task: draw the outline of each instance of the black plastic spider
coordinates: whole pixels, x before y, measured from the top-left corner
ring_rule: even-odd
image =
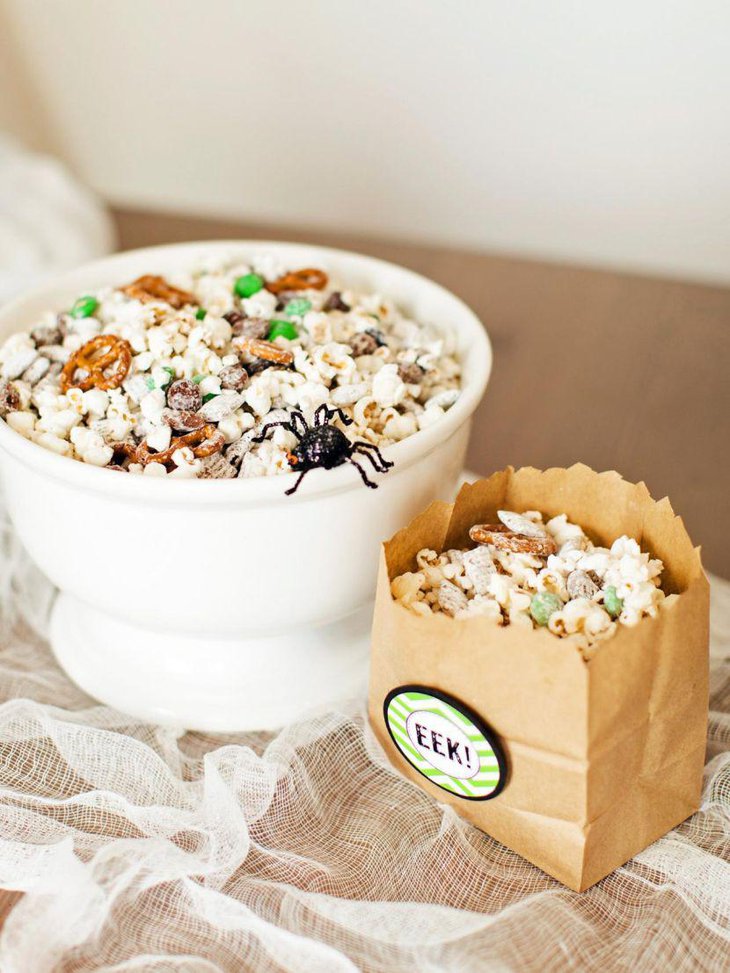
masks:
[[[377,445],[362,441],[351,442],[341,430],[329,422],[337,415],[344,425],[351,425],[353,420],[340,409],[331,409],[325,404],[315,410],[313,426],[309,426],[303,414],[297,410],[290,411],[290,419],[266,423],[259,434],[250,441],[261,444],[272,428],[281,427],[293,433],[299,441],[297,446],[286,455],[294,471],[300,471],[300,475],[293,487],[284,492],[289,496],[297,490],[307,472],[316,468],[330,469],[349,461],[357,469],[365,485],[371,488],[377,488],[377,484],[368,479],[366,472],[352,456],[356,452],[369,459],[376,472],[385,473],[395,464],[383,458]]]

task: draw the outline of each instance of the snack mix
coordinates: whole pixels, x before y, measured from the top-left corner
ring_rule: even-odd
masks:
[[[193,273],[164,278],[147,274],[130,283],[83,295],[63,313],[48,312],[31,331],[11,335],[0,349],[0,414],[11,428],[43,447],[93,465],[140,475],[209,478],[256,477],[295,471],[302,477],[309,469],[353,463],[367,486],[373,486],[355,455],[382,474],[391,466],[379,451],[438,421],[460,395],[460,374],[451,335],[411,320],[379,294],[362,293],[332,284],[322,269],[283,267],[272,254],[265,254],[248,264],[209,261]]]
[[[573,640],[582,650],[615,633],[618,624],[633,626],[645,616],[654,616],[665,595],[659,586],[663,563],[648,556],[631,537],[621,536],[608,548],[595,546],[580,527],[561,514],[544,523],[541,512],[498,511],[499,524],[472,526],[470,536],[477,546],[469,550],[450,549],[440,554],[424,548],[416,556],[417,570],[397,576],[391,583],[391,593],[396,601],[417,614],[442,613],[460,619],[484,615],[499,625],[543,626],[556,636]]]

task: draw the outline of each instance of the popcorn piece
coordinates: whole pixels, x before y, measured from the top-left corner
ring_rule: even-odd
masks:
[[[168,449],[170,445],[172,436],[172,430],[169,425],[165,424],[157,427],[147,434],[146,441],[149,447],[156,452],[162,452]]]
[[[15,431],[27,438],[31,436],[35,429],[36,421],[32,413],[15,411],[8,413],[5,418],[9,426]]]
[[[391,584],[391,593],[393,598],[407,606],[409,606],[418,599],[418,595],[425,580],[424,574],[420,572],[408,572],[397,577]]]
[[[107,409],[110,401],[109,396],[105,390],[94,388],[82,393],[83,412],[91,418],[103,418],[106,414]]]
[[[387,364],[382,367],[373,378],[372,387],[372,393],[375,400],[381,408],[397,406],[402,402],[407,393],[406,387],[398,372],[398,366],[394,364]]]
[[[102,436],[96,431],[83,426],[76,426],[71,430],[70,439],[75,448],[77,454],[81,460],[89,464],[103,467],[110,463],[113,457],[114,451],[110,445],[106,444]]]
[[[49,432],[43,432],[34,436],[34,441],[38,444],[60,455],[67,455],[71,453],[72,449],[70,442]]]

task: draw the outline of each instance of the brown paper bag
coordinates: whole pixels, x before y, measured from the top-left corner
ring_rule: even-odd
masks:
[[[598,474],[581,464],[566,470],[509,469],[461,489],[454,505],[435,503],[383,545],[373,628],[369,713],[375,731],[394,764],[435,798],[450,804],[464,817],[574,890],[585,890],[694,812],[699,806],[708,713],[708,633],[709,587],[696,550],[667,499],[655,503],[644,484],[628,484],[615,472]],[[497,509],[538,509],[548,516],[565,513],[598,543],[607,545],[624,533],[665,563],[661,586],[668,595],[656,616],[619,630],[587,653],[541,629],[501,627],[484,618],[457,620],[442,614],[420,617],[391,599],[390,580],[415,566],[415,554],[423,548],[471,547],[467,529],[476,522],[495,522]],[[409,741],[396,745],[383,714],[388,705],[416,722],[419,743],[437,754],[403,756]],[[480,778],[443,787],[445,762],[467,774],[470,741],[485,756]],[[443,730],[450,720],[460,728],[452,740]],[[425,721],[416,712],[429,710]]]

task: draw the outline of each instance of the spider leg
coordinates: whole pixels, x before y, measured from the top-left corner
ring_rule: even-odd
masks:
[[[351,456],[348,461],[357,469],[363,481],[366,486],[373,489],[377,488],[377,484],[368,479],[367,475],[364,469]]]
[[[329,422],[332,418],[339,417],[342,422],[345,426],[351,425],[353,421],[341,408],[331,408],[327,405],[323,404],[316,409],[314,420],[315,427]],[[323,415],[323,420],[319,417]]]
[[[259,434],[251,439],[251,443],[263,443],[270,429],[277,427],[281,427],[291,432],[300,440],[302,438],[290,421],[271,421],[273,422],[266,423]]]
[[[357,452],[369,459],[374,467],[379,472],[386,472],[395,465],[394,463],[385,459],[380,452],[379,448],[374,444],[361,441],[357,441],[353,446],[353,452]]]
[[[300,410],[293,410],[290,412],[292,428],[291,431],[301,439],[303,435],[305,435],[309,428],[306,419]],[[299,434],[295,428],[297,422],[301,423],[303,433]]]
[[[317,427],[327,423],[329,419],[329,410],[327,404],[322,404],[315,410],[313,423],[315,427]]]
[[[293,487],[285,491],[285,495],[291,495],[295,493],[302,481],[308,470],[305,470],[300,474]]]
[[[337,407],[333,409],[328,410],[331,419],[338,416],[342,423],[346,426],[353,424],[353,419],[348,416],[342,409]]]
[[[376,472],[383,473],[387,472],[388,467],[383,467],[377,460],[371,452],[357,448],[359,444],[356,444],[351,451],[354,453],[356,452],[368,459]]]

